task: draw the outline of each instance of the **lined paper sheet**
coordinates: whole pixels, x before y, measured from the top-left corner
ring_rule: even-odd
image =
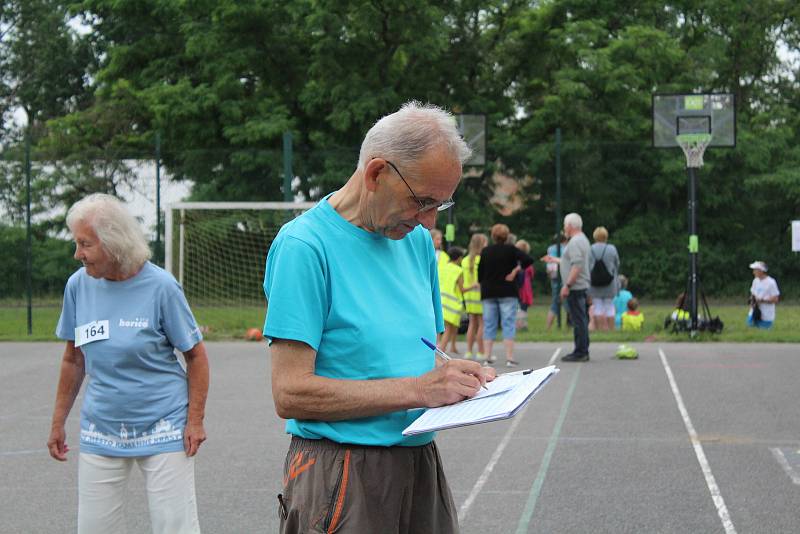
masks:
[[[515,373],[513,374],[503,374],[496,377],[495,380],[486,383],[486,389],[481,388],[477,394],[473,397],[464,401],[465,402],[472,401],[505,392],[513,388],[523,380],[524,376],[520,373]]]
[[[427,410],[413,423],[403,431],[403,435],[410,435],[509,418],[516,414],[559,370],[552,365],[544,368],[533,371],[529,374],[509,375],[513,377],[503,381],[508,383],[517,382],[509,389],[507,388],[500,392],[487,391],[480,399],[470,399],[451,405]],[[506,384],[501,383],[497,389],[503,388]]]

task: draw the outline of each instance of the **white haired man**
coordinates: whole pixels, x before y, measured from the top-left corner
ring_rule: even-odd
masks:
[[[206,437],[203,422],[209,379],[208,361],[201,334],[179,284],[170,274],[149,262],[150,250],[138,223],[115,197],[95,193],[72,205],[66,221],[76,243],[75,258],[84,264],[67,282],[57,336],[66,341],[48,444],[50,455],[61,462],[67,459],[65,423],[85,376],[89,376],[81,410],[78,474],[78,534],[124,531],[127,484],[134,464],[144,476],[153,533],[200,533],[195,493],[194,457]],[[173,350],[183,351],[186,362],[185,371]]]
[[[469,150],[459,135],[452,116],[441,109],[412,102],[375,123],[363,140],[357,168],[342,188],[324,198],[313,208],[283,227],[269,250],[263,287],[269,304],[263,333],[270,340],[273,397],[278,415],[287,419],[286,431],[293,435],[286,461],[283,492],[278,496],[282,533],[318,532],[458,532],[457,515],[432,434],[404,437],[401,431],[420,414],[412,408],[443,406],[474,396],[483,384],[494,377],[494,371],[466,359],[438,362],[419,338],[432,339],[444,329],[434,249],[428,229],[434,228],[437,212],[449,206]]]
[[[591,244],[586,236],[582,231],[582,219],[578,213],[570,213],[564,217],[564,235],[569,240],[560,258],[545,256],[542,261],[558,263],[563,284],[560,293],[560,298],[567,301],[567,308],[573,325],[574,341],[574,350],[560,359],[566,362],[584,362],[589,360],[589,337],[587,305],[587,291],[591,285],[589,268]]]

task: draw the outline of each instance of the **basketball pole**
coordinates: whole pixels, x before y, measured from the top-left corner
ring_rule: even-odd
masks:
[[[26,287],[27,309],[27,333],[29,337],[33,334],[32,329],[33,325],[32,318],[32,238],[31,209],[32,194],[31,181],[31,136],[30,115],[28,115],[28,125],[25,131],[25,164],[26,186],[26,254],[25,258],[26,264]]]
[[[699,248],[698,244],[697,225],[697,189],[695,168],[687,165],[688,177],[688,212],[689,234],[689,275],[691,331],[693,336],[698,330],[698,280],[699,276],[698,269],[698,252]]]
[[[155,133],[155,168],[156,218],[155,254],[155,260],[158,265],[164,266],[164,257],[162,253],[162,246],[161,237],[162,233],[161,214],[161,133],[158,129]]]
[[[555,152],[556,191],[556,231],[555,235],[558,236],[562,230],[563,226],[561,218],[561,129],[556,127]],[[560,296],[557,300],[557,328],[560,330],[562,326],[561,311],[562,306]],[[561,246],[561,240],[556,236],[557,241],[556,248],[560,259],[562,251]],[[560,293],[562,285],[562,281],[559,273],[557,280],[557,291]]]
[[[293,180],[293,136],[291,131],[285,131],[282,138],[283,156],[283,201],[290,204],[293,200],[292,182]],[[286,215],[286,222],[290,221],[293,217],[292,211],[287,210]]]

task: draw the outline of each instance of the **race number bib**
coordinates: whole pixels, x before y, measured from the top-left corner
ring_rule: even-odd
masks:
[[[100,340],[109,339],[109,320],[102,320],[100,321],[94,321],[75,328],[75,346],[79,347],[85,344]]]

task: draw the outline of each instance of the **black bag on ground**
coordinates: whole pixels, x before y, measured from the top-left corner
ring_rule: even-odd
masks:
[[[601,255],[600,259],[595,258],[595,263],[590,274],[591,285],[597,287],[605,287],[612,283],[613,277],[602,260],[607,247],[607,244]]]

